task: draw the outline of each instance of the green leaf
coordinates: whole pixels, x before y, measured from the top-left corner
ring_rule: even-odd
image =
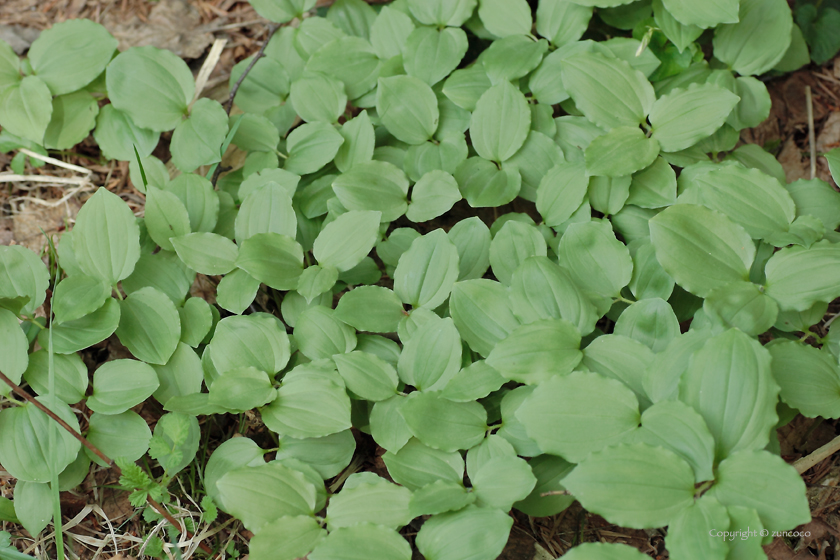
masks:
[[[475,495],[469,492],[460,484],[454,482],[438,480],[415,491],[412,495],[410,505],[410,510],[413,517],[424,515],[433,515],[449,511],[456,511],[475,501]]]
[[[693,469],[696,483],[714,479],[712,467],[714,460],[714,439],[701,416],[691,407],[678,401],[662,401],[648,408],[641,416],[642,427],[631,434],[627,439],[653,446],[660,446],[675,453],[688,463]]]
[[[0,458],[5,470],[15,478],[30,482],[49,482],[52,476],[56,476],[75,460],[81,447],[80,443],[67,431],[58,429],[55,422],[33,405],[28,403],[18,407],[8,408],[0,411]],[[46,406],[75,430],[79,432],[79,424],[70,406],[49,395],[35,398]]]
[[[111,288],[100,279],[84,275],[76,275],[64,279],[56,287],[52,300],[52,307],[56,323],[62,323],[75,320],[94,312],[102,306],[111,294]]]
[[[552,319],[533,322],[516,328],[508,337],[497,344],[487,358],[487,364],[495,369],[505,378],[530,385],[535,385],[553,377],[570,373],[581,360],[583,355],[580,350],[580,334],[572,324],[562,319]]]
[[[394,290],[402,301],[415,307],[436,308],[446,300],[459,273],[459,262],[457,250],[442,229],[438,229],[415,240],[409,249],[400,258],[394,274]]]
[[[268,374],[253,367],[242,367],[229,370],[223,373],[210,384],[209,391],[209,403],[236,412],[242,412],[265,405],[276,397],[276,393],[272,386],[272,380]]]
[[[96,124],[96,117],[99,111],[98,104],[95,98],[86,92],[77,92],[54,98],[50,123],[45,131],[44,144],[47,148],[63,150],[71,148],[85,139]]]
[[[87,407],[96,412],[109,415],[119,414],[146,400],[160,385],[154,369],[146,363],[137,360],[119,359],[105,363],[96,370],[93,377],[93,394],[87,399]]]
[[[272,56],[266,56],[259,59],[250,70],[241,83],[234,99],[234,104],[247,113],[263,114],[272,109],[279,108],[289,92],[290,82],[289,74],[281,61]],[[239,61],[231,70],[229,84],[231,90],[253,60],[252,56]]]
[[[300,377],[290,380],[286,380],[277,391],[277,398],[262,410],[262,417],[268,428],[275,432],[297,438],[317,438],[343,431],[350,428],[350,401],[343,387],[326,379],[318,378],[309,379]]]
[[[608,133],[593,140],[585,150],[586,158],[586,167],[588,175],[619,177],[632,174],[651,165],[659,154],[659,143],[656,138],[647,138],[642,130],[638,127],[623,127],[615,127]]]
[[[269,523],[286,516],[312,516],[315,505],[316,489],[302,473],[276,462],[267,464],[253,467],[247,466],[231,470],[219,478],[216,483],[224,510],[239,518],[250,531],[258,531]]]
[[[455,203],[462,199],[457,182],[451,174],[440,170],[433,170],[424,174],[413,187],[411,197],[411,202],[406,213],[406,217],[413,222],[422,222],[431,220],[449,211]]]
[[[347,210],[368,211],[376,211],[381,212],[381,220],[389,222],[398,218],[405,213],[407,206],[406,198],[408,193],[409,183],[408,179],[402,170],[390,163],[379,161],[370,161],[357,164],[348,171],[340,175],[333,181],[332,185],[338,199]]]
[[[452,71],[456,69],[467,51],[468,44],[467,35],[462,29],[447,27],[439,30],[428,27],[418,27],[408,35],[403,51],[404,68],[408,75],[418,78],[430,86],[434,85],[448,76]]]
[[[120,323],[116,333],[121,343],[127,347],[135,357],[149,363],[158,364],[165,364],[176,349],[181,335],[180,317],[172,301],[162,292],[152,287],[146,287],[133,293],[120,303]]]
[[[510,158],[520,149],[527,138],[531,123],[531,114],[526,101],[521,92],[509,82],[504,81],[487,90],[478,100],[470,121],[470,134],[474,149],[482,158],[498,162],[502,162]]]
[[[18,318],[9,310],[0,307],[0,336],[8,342],[7,350],[0,357],[0,370],[13,380],[19,383],[22,376],[27,369],[29,361],[28,350],[29,344],[26,336],[21,328]]]
[[[651,298],[661,298],[667,300],[672,294],[675,284],[674,280],[664,271],[656,258],[654,246],[650,242],[648,238],[633,242],[629,246],[634,262],[633,275],[628,286],[631,292],[640,300]]]
[[[46,291],[50,283],[50,276],[46,266],[34,252],[19,245],[12,246],[0,246],[0,297],[10,299],[21,297],[27,298],[23,305],[21,312],[27,315],[33,315],[35,310],[45,301]]]
[[[270,183],[252,191],[245,196],[235,222],[235,233],[237,241],[242,245],[245,240],[257,234],[274,233],[285,236],[294,237],[297,231],[297,219],[292,205],[292,201],[285,188],[274,184]]]
[[[583,162],[563,162],[556,165],[546,173],[540,182],[537,191],[536,203],[537,209],[547,225],[553,227],[560,225],[567,221],[580,206],[586,196],[589,182],[586,172],[586,168]]]
[[[212,362],[216,369],[221,373],[240,367],[250,366],[273,375],[285,367],[290,357],[290,342],[284,326],[275,316],[263,313],[256,313],[245,316],[234,316],[224,318],[216,325],[213,338],[205,350],[211,351]]]
[[[438,0],[425,1],[423,0],[409,0],[407,3],[412,16],[424,25],[429,25],[458,27],[464,24],[476,7],[476,0],[458,0],[454,1]]]
[[[200,359],[194,350],[182,342],[165,365],[153,365],[159,381],[159,388],[152,394],[160,403],[165,405],[170,398],[195,394],[200,392],[203,379],[203,372]],[[199,298],[190,298],[196,301],[205,301]]]
[[[736,281],[748,280],[749,270],[755,255],[755,246],[746,231],[719,212],[691,204],[680,204],[668,208],[650,220],[651,241],[656,250],[656,255],[664,270],[675,279],[680,286],[697,296],[706,297],[715,289]]]
[[[137,413],[130,410],[119,414],[113,415],[97,413],[91,414],[88,431],[86,435],[88,441],[109,457],[118,457],[131,461],[136,461],[147,452],[152,434],[145,420]],[[100,458],[90,453],[91,459],[99,463],[103,462]]]
[[[813,347],[800,344],[794,341],[781,340],[767,347],[773,359],[771,366],[773,376],[781,388],[780,397],[784,402],[797,409],[805,416],[832,418],[840,416],[840,368],[837,362],[829,353],[820,351]]]
[[[635,302],[622,312],[615,325],[614,334],[623,335],[641,342],[657,353],[665,349],[673,338],[680,334],[679,322],[671,306],[665,301],[660,298],[652,298]]]
[[[148,46],[131,48],[118,55],[108,66],[106,74],[107,89],[113,106],[127,114],[138,126],[155,131],[166,131],[175,128],[181,121],[194,94],[195,88],[194,78],[186,63],[176,55],[170,51]]]
[[[527,497],[533,489],[537,481],[527,462],[517,457],[504,456],[492,458],[480,467],[470,478],[479,503],[507,511],[511,508],[513,503]]]
[[[402,11],[386,5],[382,9],[370,29],[370,41],[378,56],[382,60],[388,60],[402,54],[407,38],[415,27],[411,17]]]
[[[575,500],[571,496],[559,494],[543,495],[550,492],[563,492],[562,480],[575,466],[558,457],[550,455],[541,455],[530,460],[529,465],[537,481],[535,487],[527,497],[515,503],[514,507],[525,514],[537,517],[544,517],[557,514],[566,509]]]
[[[430,87],[424,81],[412,76],[393,76],[380,79],[377,90],[376,109],[381,121],[391,134],[398,139],[410,144],[421,144],[432,137],[438,126],[439,112],[437,99]]]
[[[589,203],[593,209],[602,213],[607,216],[616,214],[620,212],[629,196],[629,190],[632,180],[630,175],[616,177],[596,176],[590,177],[588,187],[589,199]]]
[[[59,325],[54,325],[49,329],[42,330],[38,336],[39,344],[44,348],[49,348],[49,334],[52,330],[53,346],[53,352],[60,354],[70,354],[91,346],[108,338],[117,328],[120,321],[120,306],[116,299],[110,298],[104,305],[94,312],[79,319]]]
[[[489,266],[489,250],[491,239],[489,228],[477,217],[471,217],[460,221],[451,228],[447,234],[450,240],[456,247],[459,257],[459,273],[458,280],[464,280],[481,278]]]
[[[530,35],[532,25],[531,10],[526,0],[480,0],[477,14],[487,31],[499,37],[505,37],[511,35]]]
[[[134,272],[122,281],[122,287],[127,295],[146,287],[154,287],[164,293],[178,306],[183,305],[186,296],[195,278],[195,272],[186,266],[176,254],[168,251],[161,251],[153,254],[143,254],[136,264]]]
[[[388,399],[374,403],[370,413],[370,429],[372,437],[382,448],[392,453],[397,453],[413,437],[399,410],[407,398],[398,394]]]
[[[289,98],[295,110],[305,122],[320,121],[334,124],[344,112],[347,102],[347,96],[344,91],[344,84],[340,81],[324,74],[312,73],[306,73],[291,84],[290,94]]]
[[[345,354],[336,354],[333,358],[338,368],[339,373],[344,380],[347,388],[355,394],[367,400],[374,401],[381,401],[392,397],[396,392],[399,379],[395,370],[391,365],[375,355],[360,351],[355,351]]]
[[[344,294],[339,301],[334,314],[337,319],[361,331],[376,332],[395,332],[399,321],[406,315],[402,304],[393,291],[377,286],[361,286]]]
[[[409,340],[404,341],[404,346],[398,362],[398,371],[401,379],[406,383],[420,390],[432,391],[441,390],[460,369],[462,354],[462,347],[459,335],[454,323],[451,318],[441,319],[433,315],[432,319],[418,327]],[[435,348],[435,352],[430,354],[428,348]]]
[[[766,277],[766,294],[777,301],[781,310],[786,311],[790,310],[803,311],[809,308],[816,302],[830,302],[838,296],[838,287],[836,282],[838,261],[837,257],[840,253],[840,245],[821,240],[809,248],[797,247],[783,249],[772,256],[765,267]]]
[[[193,171],[200,166],[221,162],[221,147],[228,132],[228,117],[223,107],[218,102],[205,98],[196,101],[188,118],[178,124],[173,133],[171,141],[172,163],[179,169],[185,172]]]
[[[670,524],[666,538],[666,545],[672,554],[687,555],[697,554],[704,558],[724,560],[729,550],[727,539],[711,537],[717,532],[719,527],[728,527],[729,517],[726,508],[716,499],[709,495],[705,495],[677,515]]]
[[[480,157],[471,157],[460,164],[455,171],[454,175],[459,185],[462,194],[471,207],[492,207],[501,206],[510,202],[517,196],[521,187],[521,176],[516,166],[511,166],[499,169],[494,163]]]
[[[195,416],[172,412],[162,416],[156,424],[150,446],[149,455],[158,461],[170,477],[175,475],[193,461],[199,447],[201,434],[198,421]]]
[[[101,108],[96,119],[96,128],[94,132],[94,138],[107,159],[116,159],[124,161],[130,161],[134,159],[134,152],[132,148],[136,147],[142,159],[149,156],[158,143],[159,133],[137,126],[127,114],[115,108],[111,103]]]
[[[384,560],[411,560],[411,548],[407,541],[397,532],[389,528],[369,523],[364,523],[350,527],[343,527],[331,532],[326,538],[322,540],[307,557],[312,560],[361,560],[374,557]]]
[[[260,281],[255,279],[242,269],[236,269],[225,276],[219,283],[217,287],[217,304],[223,308],[235,314],[240,314],[252,304],[255,298],[260,285]]]
[[[701,331],[691,330],[674,339],[666,350],[657,354],[645,373],[643,380],[643,385],[645,392],[654,403],[664,400],[674,400],[678,398],[680,378],[688,367],[689,361],[695,352],[701,348],[710,337],[708,333]]]
[[[457,282],[453,287],[449,305],[452,318],[463,340],[475,351],[484,356],[488,356],[495,344],[509,335],[520,323],[513,313],[507,290],[500,283],[484,279]]]
[[[658,208],[671,205],[676,201],[677,187],[676,175],[673,169],[664,158],[659,157],[649,167],[633,175],[629,195],[626,203],[645,208]]]
[[[598,336],[583,351],[583,365],[592,371],[602,375],[622,382],[635,393],[640,404],[645,408],[650,404],[650,400],[643,386],[643,381],[646,369],[650,367],[655,358],[653,351],[647,346],[635,339],[623,335],[617,332],[615,334]]]
[[[525,427],[529,437],[535,440],[542,451],[560,456],[572,462],[579,462],[591,453],[621,441],[628,432],[636,428],[639,422],[638,402],[634,394],[622,384],[594,373],[575,372],[565,376],[555,376],[537,386],[532,394],[517,411],[516,415]]]
[[[361,0],[337,0],[330,8],[327,12],[326,18],[349,35],[353,35],[367,39],[369,35],[370,28],[377,15],[373,8]]]
[[[357,99],[375,87],[380,67],[380,62],[371,44],[367,40],[357,37],[347,36],[336,39],[325,45],[313,54],[306,65],[305,70],[312,72],[319,72],[344,82],[347,94],[350,99]]]
[[[607,129],[623,126],[636,126],[642,123],[654,104],[655,96],[653,88],[641,72],[632,68],[628,63],[599,53],[579,52],[564,59],[561,73],[563,82],[577,107],[589,119],[597,125]]]
[[[230,123],[231,130],[235,126],[235,122],[240,122],[231,141],[231,143],[247,151],[274,152],[279,142],[280,136],[277,127],[267,118],[263,116],[252,114],[247,114],[231,118]],[[263,170],[261,167],[256,170]]]
[[[298,318],[295,327],[295,338],[301,352],[312,360],[330,358],[335,355],[352,351],[355,347],[357,342],[354,330],[343,323],[334,316],[333,310],[318,305],[305,310]]]
[[[712,291],[704,301],[703,308],[706,314],[711,318],[717,319],[725,326],[736,328],[751,336],[757,336],[767,331],[775,324],[779,311],[777,302],[763,292],[760,287],[748,282],[736,282]]]
[[[317,521],[310,517],[300,515],[298,516],[285,516],[268,523],[249,541],[249,557],[253,560],[294,560],[307,555],[327,535],[326,530],[321,528]]]
[[[484,437],[487,426],[486,410],[477,402],[457,403],[430,393],[415,393],[401,406],[400,410],[412,434],[423,443],[435,449],[447,452],[452,452],[462,449],[468,449],[479,443]]]
[[[292,131],[287,138],[286,145],[289,154],[284,165],[284,170],[300,175],[317,172],[335,157],[344,140],[340,133],[329,123],[317,121],[299,126]]]
[[[652,5],[655,22],[662,32],[674,45],[681,54],[703,33],[703,28],[692,23],[686,24],[675,18],[673,14],[676,11],[666,7],[664,0],[653,0]],[[681,9],[694,7],[690,3],[679,0],[668,0],[668,4],[678,4]],[[737,21],[737,4],[729,0],[723,1],[731,5],[731,11],[736,13],[732,22]],[[712,12],[711,17],[719,17],[720,13],[725,13],[725,9],[721,12]],[[688,18],[682,17],[688,21],[694,21],[690,16]],[[706,9],[706,5],[700,8],[701,12]]]
[[[502,284],[509,285],[514,271],[527,259],[534,256],[545,257],[547,253],[546,242],[540,231],[530,224],[510,220],[497,232],[490,245],[489,258],[494,275]]]
[[[346,487],[331,499],[327,510],[326,521],[331,531],[344,527],[349,527],[367,523],[371,523],[396,530],[407,524],[412,519],[408,509],[412,493],[407,488],[383,481],[384,482],[364,483],[350,488]]]
[[[82,88],[97,78],[106,68],[118,46],[118,41],[101,25],[90,20],[72,19],[54,25],[43,33],[32,43],[28,55],[33,72],[47,84],[54,95],[63,95]]]
[[[345,172],[357,164],[370,161],[373,155],[375,143],[374,129],[367,111],[362,111],[355,117],[345,122],[339,131],[344,139],[344,141],[335,157],[334,163],[340,171]]]
[[[530,257],[523,262],[513,274],[510,287],[510,296],[514,312],[523,323],[531,323],[545,319],[564,319],[575,325],[580,333],[588,334],[593,330],[597,317],[594,306],[575,284],[564,269],[551,262],[547,257]]]
[[[77,403],[83,399],[88,386],[88,373],[87,368],[78,354],[63,355],[59,354],[52,355],[55,388],[54,395],[61,400],[69,404]],[[50,357],[47,349],[41,349],[29,355],[28,365],[22,377],[40,396],[49,393]],[[1,370],[8,376],[14,378],[14,369],[5,365]]]
[[[44,136],[51,119],[52,107],[52,101],[50,90],[42,80],[36,76],[26,76],[19,82],[4,89],[0,89],[0,122],[6,131],[15,135],[31,140],[39,145],[43,143]]]
[[[323,479],[333,478],[345,469],[350,463],[354,454],[356,443],[350,429],[322,437],[300,439],[287,436],[280,436],[280,449],[276,455],[277,459],[290,464],[290,461],[300,461],[314,471]],[[323,507],[323,502],[319,502],[315,509]],[[326,492],[323,492],[323,500],[326,500]],[[303,470],[296,466],[299,470]]]
[[[177,196],[170,192],[162,190],[156,187],[149,185],[146,190],[146,198],[145,223],[149,236],[164,250],[174,250],[171,238],[184,236],[190,234],[190,224],[189,215],[186,208]]]
[[[675,89],[659,98],[653,105],[650,111],[650,121],[653,127],[652,138],[659,141],[663,151],[674,152],[686,149],[709,136],[722,126],[728,115],[738,103],[740,98],[729,91],[716,85],[706,84],[692,84],[686,89]]]
[[[244,270],[255,279],[277,290],[291,290],[297,288],[299,277],[303,270],[303,249],[292,237],[275,233],[260,233],[252,236],[242,242],[241,248],[235,262],[236,266]]]
[[[723,23],[732,24],[739,22],[738,2],[734,0],[713,0],[707,3],[696,3],[689,0],[661,0],[664,7],[676,20],[684,25],[693,25],[703,28],[711,28]]]
[[[548,136],[536,130],[532,130],[520,150],[504,163],[505,167],[515,166],[519,172],[522,182],[520,193],[521,197],[533,202],[537,201],[539,185],[544,177],[554,166],[563,162],[563,153],[557,144]],[[547,107],[544,105],[535,105],[531,107]],[[548,122],[555,124],[549,118]]]
[[[621,444],[594,453],[584,459],[562,482],[582,504],[586,509],[603,517],[608,521],[625,527],[640,528],[658,527],[669,524],[680,512],[694,502],[694,476],[690,466],[677,455],[665,449],[644,444]]]
[[[702,348],[695,353],[681,379],[679,399],[693,407],[702,415],[715,440],[715,457],[719,460],[738,450],[754,450],[763,448],[767,445],[770,429],[777,423],[776,406],[779,389],[771,373],[771,355],[757,341],[737,330],[730,329],[708,340]]]
[[[427,447],[418,440],[412,438],[395,453],[390,451],[383,455],[383,459],[388,469],[389,474],[395,481],[411,490],[415,490],[439,480],[443,480],[462,484],[464,472],[464,461],[459,452],[446,452]]]
[[[579,40],[587,28],[593,12],[591,7],[575,3],[570,0],[541,0],[538,5],[536,13],[536,32],[547,39],[555,46],[558,47]]]
[[[791,11],[785,0],[747,0],[740,3],[738,21],[722,25],[716,29],[713,41],[715,57],[736,72],[744,76],[761,74],[773,68],[784,56],[789,46],[793,21]]]
[[[84,205],[77,216],[73,237],[73,248],[78,264],[86,274],[101,279],[111,287],[131,274],[140,255],[139,236],[139,228],[132,212],[126,203],[102,186]]]
[[[767,238],[774,234],[787,231],[795,216],[795,209],[794,201],[776,179],[756,169],[746,169],[733,165],[718,168],[693,178],[689,183],[688,192],[695,194],[703,204],[726,215],[734,222],[740,225],[754,238]]]
[[[726,508],[730,518],[729,530],[732,532],[740,530],[745,531],[758,527],[760,532],[763,528],[759,516],[756,510],[752,508],[734,505]],[[751,538],[753,539],[740,539],[729,542],[729,551],[728,559],[742,558],[746,560],[760,560],[761,556],[765,554],[761,545],[762,539]]]
[[[828,230],[835,230],[840,224],[840,194],[827,183],[819,179],[807,180],[801,179],[785,186],[796,204],[797,215],[812,215],[820,219]],[[830,162],[834,161],[831,156],[832,152],[828,152],[826,159]],[[840,176],[840,167],[833,172],[835,177]]]
[[[50,486],[46,483],[29,482],[24,480],[20,480],[15,483],[14,490],[14,512],[18,521],[33,537],[38,538],[40,533],[52,521],[52,491]]]
[[[19,82],[21,78],[20,67],[20,60],[15,52],[9,44],[5,41],[0,44],[0,90]]]
[[[264,464],[264,451],[252,440],[246,437],[228,439],[220,445],[212,454],[207,462],[204,473],[205,487],[208,495],[215,503],[221,507],[222,503],[216,483],[225,473],[238,468],[248,466],[258,466]]]
[[[614,297],[631,281],[633,262],[625,245],[616,239],[609,222],[605,220],[593,220],[589,222],[571,225],[561,239],[558,249],[559,263],[566,268],[573,280],[583,289],[605,297]]]
[[[322,266],[333,266],[341,272],[349,270],[356,266],[371,251],[379,236],[379,228],[381,213],[376,211],[349,211],[324,227],[314,242],[313,254]]]
[[[459,107],[468,111],[474,111],[478,100],[485,91],[491,87],[491,83],[489,78],[484,70],[482,65],[474,65],[468,68],[455,70],[444,83],[442,91],[447,98]]]
[[[311,9],[315,6],[315,0],[254,0],[252,5],[259,14],[266,19],[278,23],[285,23],[292,20],[297,16],[301,16],[307,11]]]
[[[497,390],[507,381],[498,371],[488,365],[483,360],[479,360],[457,372],[440,392],[441,396],[456,402],[467,402],[485,397]]]
[[[722,461],[717,470],[716,483],[709,492],[725,506],[743,506],[755,509],[765,529],[772,531],[788,530],[811,520],[803,481],[794,468],[779,457],[766,451],[742,451],[733,454]],[[774,492],[767,492],[771,487]]]
[[[644,560],[646,556],[631,546],[621,544],[609,543],[583,543],[569,550],[566,554],[569,560]]]
[[[305,298],[307,303],[311,303],[314,299],[330,290],[335,285],[339,278],[339,272],[335,267],[328,265],[314,265],[304,269],[298,281],[297,292]]]
[[[502,511],[494,508],[482,508],[471,505],[457,512],[449,512],[433,516],[424,523],[417,535],[416,546],[427,560],[456,560],[469,558],[482,559],[496,558],[505,547],[514,519]]]

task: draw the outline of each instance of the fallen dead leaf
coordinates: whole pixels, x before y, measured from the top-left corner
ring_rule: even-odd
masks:
[[[185,0],[161,0],[151,9],[147,22],[142,21],[136,14],[126,20],[121,17],[118,11],[108,12],[101,23],[119,40],[120,51],[130,47],[150,45],[170,50],[182,58],[192,59],[200,57],[213,40],[213,35],[207,31],[208,26],[201,26],[201,15],[197,9]]]

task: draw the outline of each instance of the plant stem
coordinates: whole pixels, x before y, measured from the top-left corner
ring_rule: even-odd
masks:
[[[819,448],[810,454],[795,461],[793,465],[797,472],[801,474],[803,473],[840,450],[840,436],[838,436],[825,445]]]

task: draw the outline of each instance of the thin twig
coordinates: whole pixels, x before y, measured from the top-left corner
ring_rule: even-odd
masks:
[[[15,393],[22,398],[33,405],[55,421],[63,428],[79,441],[86,447],[109,465],[113,465],[113,461],[81,435],[62,419],[47,407],[35,399],[27,393],[4,374],[0,371],[0,379],[12,388]]]
[[[237,92],[243,81],[259,59],[265,56],[265,50],[273,36],[281,26],[280,24],[270,24],[268,36],[259,50],[254,56],[250,63],[235,83],[229,94],[229,97],[225,104],[227,113],[229,116],[231,111],[234,99]]]
[[[799,459],[793,463],[794,468],[801,474],[803,473],[840,450],[840,435],[808,455]]]
[[[39,154],[24,148],[20,148],[19,151],[31,157],[66,169],[71,170],[90,176],[93,172],[87,168],[67,163],[57,159]]]
[[[810,151],[810,178],[813,180],[816,176],[816,148],[813,110],[812,95],[810,86],[806,86],[805,89],[808,124],[808,135]]]
[[[45,175],[23,175],[0,173],[0,182],[35,182],[63,184],[88,185],[90,182],[88,177],[56,177]]]

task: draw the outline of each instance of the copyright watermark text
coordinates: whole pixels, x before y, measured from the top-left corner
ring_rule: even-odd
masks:
[[[732,541],[736,539],[745,540],[749,538],[773,536],[773,538],[780,537],[794,538],[795,537],[810,537],[810,531],[770,531],[766,529],[756,530],[751,530],[748,526],[746,529],[733,531],[709,530],[709,536],[715,538],[721,538],[728,541]]]

